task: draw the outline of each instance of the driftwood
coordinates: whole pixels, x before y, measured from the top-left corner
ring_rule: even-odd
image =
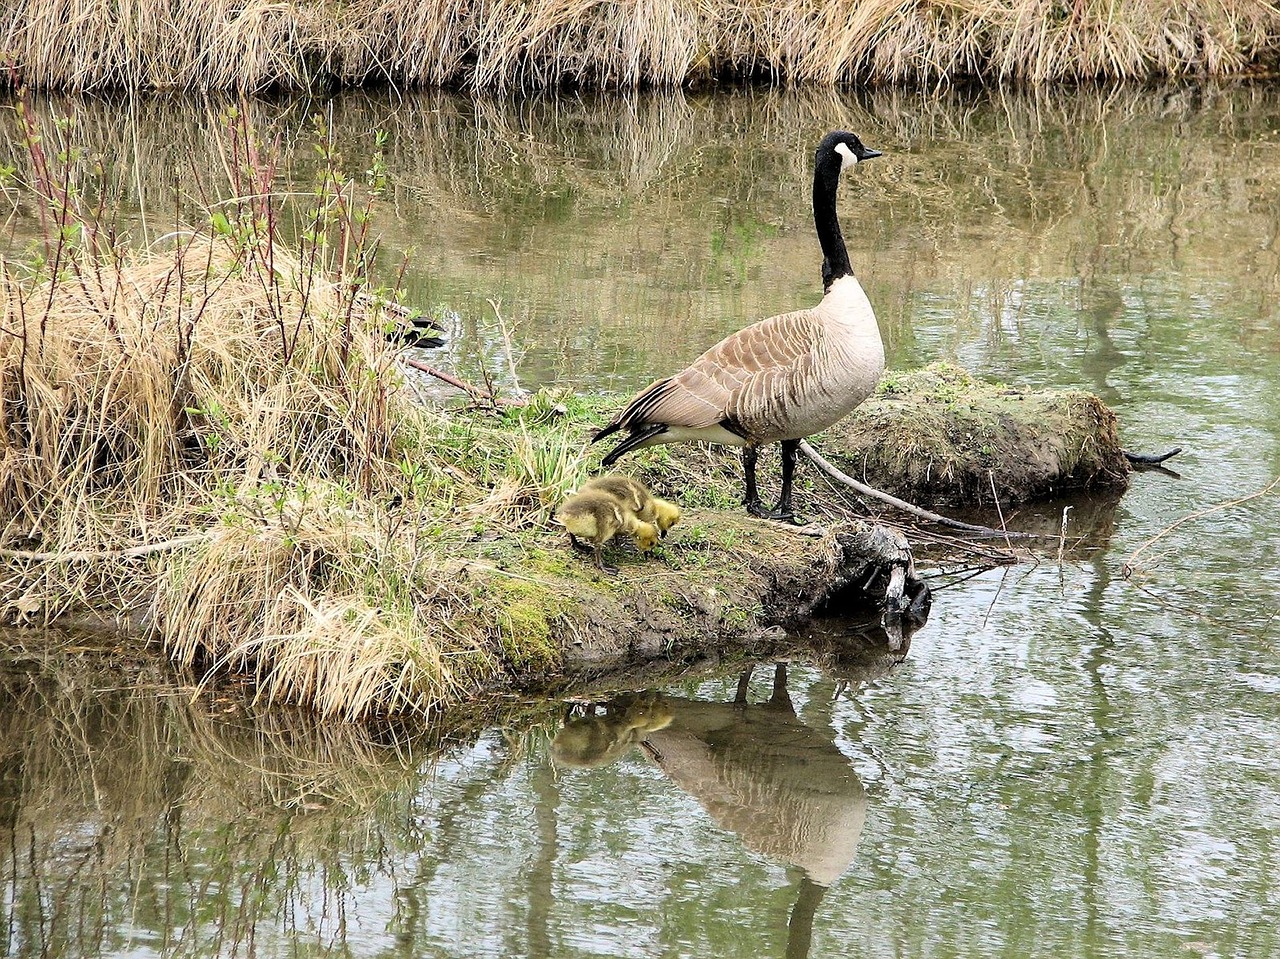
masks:
[[[1182,447],[1177,447],[1163,454],[1150,454],[1132,453],[1126,450],[1121,451],[1130,464],[1138,468],[1157,466],[1161,464],[1182,452]]]
[[[982,536],[1013,538],[1045,538],[1038,534],[1017,532],[959,521],[919,507],[858,481],[837,468],[818,453],[805,439],[800,442],[800,450],[830,478],[864,495],[871,497],[924,520]]]

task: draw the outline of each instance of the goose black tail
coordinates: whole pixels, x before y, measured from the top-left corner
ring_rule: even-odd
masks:
[[[634,432],[620,443],[603,458],[602,465],[605,469],[610,467],[622,456],[645,443],[649,439],[667,430],[667,426],[663,424],[652,424]]]

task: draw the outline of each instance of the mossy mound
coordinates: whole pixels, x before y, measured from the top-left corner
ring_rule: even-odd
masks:
[[[917,503],[974,505],[1015,503],[1087,488],[1125,487],[1130,469],[1119,443],[1116,415],[1096,397],[1083,391],[1038,391],[979,381],[964,370],[941,362],[912,372],[886,372],[875,395],[817,441],[822,453],[851,475],[879,489]]]

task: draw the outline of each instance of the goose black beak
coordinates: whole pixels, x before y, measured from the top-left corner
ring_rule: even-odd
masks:
[[[883,153],[880,151],[864,147],[863,152],[859,159],[861,161],[872,159],[883,156]]]

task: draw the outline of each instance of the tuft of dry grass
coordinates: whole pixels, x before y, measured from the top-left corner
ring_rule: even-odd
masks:
[[[164,88],[260,90],[273,87],[302,88],[383,80],[411,86],[463,86],[475,89],[676,86],[709,78],[762,77],[781,83],[905,82],[926,84],[962,79],[1048,81],[1186,75],[1225,75],[1275,57],[1280,39],[1280,10],[1267,0],[873,0],[842,4],[810,0],[754,0],[745,4],[664,0],[622,4],[592,0],[485,0],[481,2],[362,0],[336,5],[307,0],[152,4],[17,0],[0,13],[0,50],[27,84],[55,89]]]

